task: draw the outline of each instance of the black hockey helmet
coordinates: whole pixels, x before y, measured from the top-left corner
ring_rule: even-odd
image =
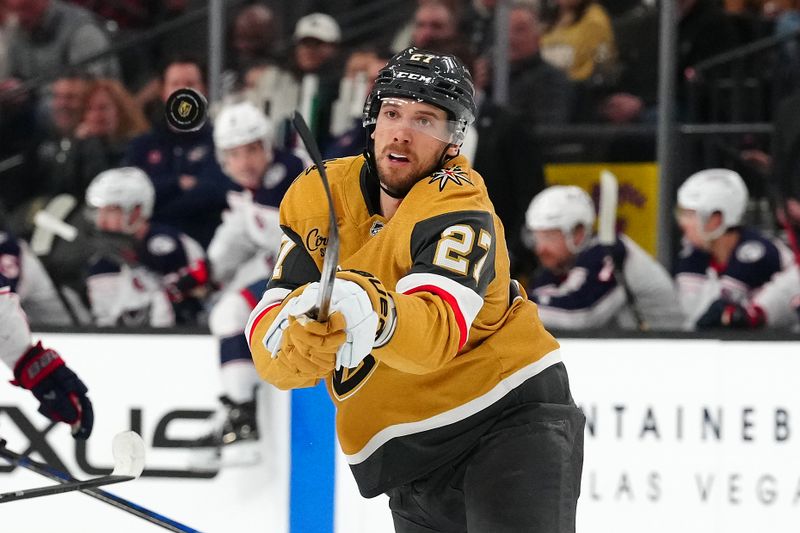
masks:
[[[387,64],[378,74],[373,87],[366,100],[364,108],[362,122],[365,127],[373,126],[376,122],[382,99],[389,96],[420,100],[445,110],[451,119],[457,123],[452,144],[462,144],[467,128],[475,120],[476,106],[474,99],[474,86],[468,69],[456,56],[448,54],[438,54],[413,47],[409,47],[391,58]]]

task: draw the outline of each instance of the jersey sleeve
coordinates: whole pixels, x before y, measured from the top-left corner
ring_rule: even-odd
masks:
[[[237,267],[252,257],[257,250],[254,244],[247,238],[244,214],[239,210],[232,208],[222,214],[222,222],[217,228],[207,250],[208,258],[212,275],[216,281],[225,285],[234,277]]]
[[[30,330],[26,317],[20,306],[17,294],[12,290],[10,281],[0,272],[0,329],[0,360],[13,369],[17,361],[27,350],[31,344]]]
[[[320,270],[307,251],[299,235],[288,226],[282,226],[283,235],[273,274],[261,299],[251,313],[244,332],[257,370],[263,379],[282,389],[286,389],[313,386],[317,380],[308,380],[281,373],[279,365],[274,365],[271,354],[267,351],[262,340],[273,321],[292,294],[299,294],[308,283],[320,280]]]
[[[16,290],[18,294],[24,311],[33,325],[48,325],[67,326],[72,324],[72,320],[65,306],[59,296],[58,291],[43,264],[24,241],[19,241],[20,249],[20,278]]]
[[[408,373],[426,373],[437,369],[455,357],[468,341],[470,328],[482,307],[488,286],[495,277],[495,233],[492,215],[484,211],[459,211],[440,215],[418,222],[412,230],[410,243],[412,264],[410,271],[398,281],[392,296],[396,312],[396,328],[389,342],[372,352],[374,356],[389,366]]]
[[[585,329],[602,326],[615,317],[625,303],[624,291],[615,278],[613,262],[608,258],[604,248],[598,245],[587,249],[578,256],[575,266],[570,270],[565,280],[559,284],[546,284],[536,287],[532,292],[532,297],[537,303],[540,317],[545,326],[557,329]],[[619,265],[624,265],[626,250],[622,242],[618,240],[613,252]]]
[[[0,232],[0,273],[4,278],[10,290],[16,292],[21,272],[21,248],[18,241],[7,233]]]

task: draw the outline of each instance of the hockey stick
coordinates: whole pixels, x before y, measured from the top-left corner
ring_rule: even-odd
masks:
[[[170,531],[182,533],[199,533],[194,529],[186,526],[130,501],[98,488],[83,488],[80,492]],[[60,483],[67,483],[77,481],[72,476],[48,465],[33,460],[21,454],[8,450],[5,446],[5,441],[0,440],[0,456],[15,465],[19,466]]]
[[[614,271],[614,276],[623,288],[627,303],[631,310],[640,331],[647,331],[650,327],[643,317],[638,307],[635,296],[630,288],[624,273],[624,265],[619,264],[619,258],[615,257],[614,248],[617,240],[616,227],[618,196],[618,182],[616,176],[611,172],[604,169],[600,176],[600,194],[598,214],[598,239],[600,243],[606,249],[606,258],[611,261]]]
[[[114,438],[112,444],[112,454],[114,458],[114,468],[111,474],[84,481],[72,480],[55,485],[2,493],[0,493],[0,503],[26,499],[79,490],[93,488],[136,479],[141,475],[144,467],[144,445],[140,436],[132,431],[118,433]],[[0,456],[10,459],[13,463],[24,466],[24,462],[31,461],[26,457],[16,454],[5,447],[5,441],[0,439]]]
[[[339,237],[335,210],[325,168],[320,151],[305,121],[300,113],[295,112],[293,118],[293,124],[307,149],[311,158],[318,170],[326,194],[329,210],[329,234],[321,274],[319,295],[316,312],[314,318],[321,323],[327,321],[330,309],[330,303],[334,281],[338,265],[339,247]]]

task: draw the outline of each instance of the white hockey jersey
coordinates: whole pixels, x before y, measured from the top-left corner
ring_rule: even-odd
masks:
[[[6,279],[11,290],[17,294],[24,310],[33,324],[61,326],[73,324],[70,316],[58,295],[55,287],[49,275],[40,261],[24,241],[17,239],[5,232],[0,232],[0,272]]]
[[[31,346],[31,338],[28,324],[25,314],[21,309],[18,296],[11,287],[11,282],[0,272],[0,360],[13,369],[17,361]]]
[[[685,329],[694,329],[697,321],[714,301],[721,299],[746,306],[763,291],[767,291],[762,297],[768,325],[785,325],[791,318],[790,295],[779,293],[792,284],[790,277],[780,274],[790,268],[793,263],[792,255],[787,246],[780,241],[768,238],[753,228],[742,228],[740,241],[734,249],[727,264],[718,265],[708,253],[685,244],[680,254],[675,276],[681,305],[685,315]]]
[[[96,258],[90,266],[87,281],[87,292],[96,324],[102,326],[139,326],[166,327],[175,325],[178,311],[183,318],[191,311],[190,307],[199,308],[199,301],[176,292],[179,279],[194,279],[194,285],[204,285],[207,279],[206,258],[201,246],[188,236],[168,226],[154,224],[142,241],[138,242],[130,249],[125,249],[115,257],[105,256]]]
[[[777,273],[755,293],[752,299],[752,303],[764,312],[767,326],[776,328],[789,327],[797,327],[800,319],[800,267],[794,262],[784,270]]]
[[[207,251],[213,278],[227,289],[241,289],[256,281],[270,276],[280,244],[282,233],[279,222],[279,205],[286,191],[296,176],[303,172],[303,163],[299,158],[276,149],[272,163],[263,180],[262,187],[254,191],[241,189],[229,191],[227,196],[228,208],[223,214],[223,222],[217,229]]]
[[[595,238],[588,247],[577,255],[574,266],[562,277],[546,270],[534,280],[530,296],[538,305],[540,318],[547,328],[576,330],[602,327],[612,323],[627,330],[638,327],[623,287],[614,272],[614,265],[606,249]],[[618,265],[623,265],[623,275],[634,297],[638,310],[651,329],[660,330],[678,330],[684,321],[672,281],[666,270],[633,241],[625,235],[619,235],[612,252]]]

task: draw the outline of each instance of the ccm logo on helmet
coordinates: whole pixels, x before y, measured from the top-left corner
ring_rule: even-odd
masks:
[[[396,73],[395,78],[406,78],[411,80],[415,80],[422,81],[427,84],[433,83],[433,78],[431,77],[415,73],[401,71]]]

